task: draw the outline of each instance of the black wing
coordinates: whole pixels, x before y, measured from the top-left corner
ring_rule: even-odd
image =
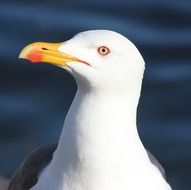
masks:
[[[52,156],[54,152],[57,147],[57,143],[55,143],[53,144],[45,145],[38,148],[31,153],[24,161],[16,171],[11,180],[9,186],[8,190],[28,190],[37,183],[38,177],[40,173],[49,163],[52,159]]]

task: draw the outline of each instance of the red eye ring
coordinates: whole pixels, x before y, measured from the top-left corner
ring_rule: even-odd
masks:
[[[97,50],[99,54],[105,56],[109,54],[110,53],[110,49],[108,47],[104,46],[100,46],[100,48],[99,46]]]

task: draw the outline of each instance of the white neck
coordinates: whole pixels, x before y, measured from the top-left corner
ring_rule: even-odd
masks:
[[[137,131],[136,122],[136,113],[139,96],[139,92],[125,92],[122,94],[111,94],[104,92],[90,90],[89,92],[83,92],[79,88],[66,118],[64,126],[59,142],[58,147],[54,154],[52,162],[41,176],[41,180],[45,179],[52,182],[52,187],[48,186],[44,187],[45,182],[41,184],[45,189],[74,190],[128,190],[126,189],[137,190],[142,186],[146,187],[142,189],[152,190],[157,190],[158,183],[153,185],[149,186],[150,181],[149,177],[153,177],[153,174],[158,176],[160,183],[161,183],[162,178],[156,169],[151,165],[146,152],[141,142]],[[165,190],[168,188],[160,188],[160,190]]]

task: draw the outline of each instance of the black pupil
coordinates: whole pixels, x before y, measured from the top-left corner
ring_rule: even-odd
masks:
[[[104,48],[102,48],[102,53],[105,53],[106,51],[106,49]]]

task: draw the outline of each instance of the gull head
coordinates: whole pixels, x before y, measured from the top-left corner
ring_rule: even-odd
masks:
[[[69,40],[61,43],[53,43],[37,42],[30,44],[24,48],[21,52],[19,57],[25,59],[29,60],[33,62],[43,62],[52,64],[60,67],[68,71],[76,79],[78,86],[88,89],[115,90],[126,90],[134,89],[141,86],[142,79],[145,65],[143,59],[141,55],[133,43],[121,34],[112,31],[104,30],[91,30],[89,31],[81,32]]]

